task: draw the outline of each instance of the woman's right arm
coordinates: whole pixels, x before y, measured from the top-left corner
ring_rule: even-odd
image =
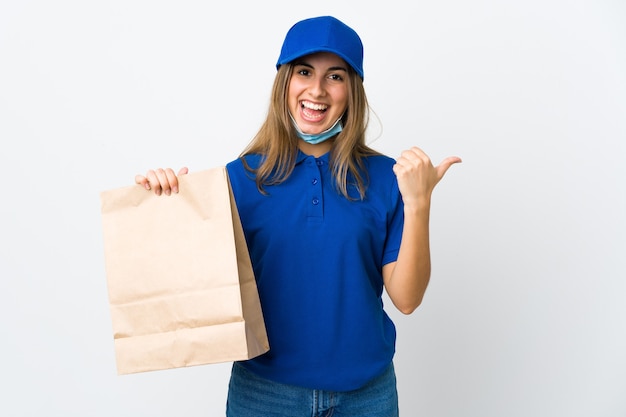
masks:
[[[169,196],[172,193],[178,193],[178,176],[188,174],[188,167],[184,167],[179,170],[177,176],[171,168],[159,168],[155,170],[149,170],[144,177],[144,175],[135,175],[135,183],[141,185],[147,190],[153,190],[156,195],[164,194]]]

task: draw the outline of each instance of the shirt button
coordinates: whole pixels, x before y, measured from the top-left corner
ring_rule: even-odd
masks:
[[[319,203],[319,199],[317,198],[313,198],[312,200],[312,204],[314,205],[318,205]]]
[[[323,165],[323,161],[321,160],[316,160],[316,163],[318,166],[322,166]]]
[[[312,179],[311,183],[314,185],[316,185],[318,183],[318,179],[317,178],[313,178],[315,179]]]

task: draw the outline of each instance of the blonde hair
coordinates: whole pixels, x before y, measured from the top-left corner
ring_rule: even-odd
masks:
[[[256,135],[240,155],[242,159],[245,155],[260,154],[263,158],[259,168],[253,169],[243,160],[245,168],[254,173],[257,186],[260,192],[266,193],[264,186],[279,184],[288,178],[294,169],[297,155],[299,138],[290,118],[287,105],[287,96],[293,65],[286,64],[279,67],[273,84],[268,112],[265,120]],[[364,168],[364,157],[380,154],[365,144],[365,135],[369,119],[369,107],[362,80],[350,66],[348,72],[348,103],[346,111],[342,117],[343,129],[336,138],[331,148],[329,161],[336,189],[348,199],[355,199],[349,195],[349,186],[355,186],[360,198],[364,199],[368,183],[367,172]]]

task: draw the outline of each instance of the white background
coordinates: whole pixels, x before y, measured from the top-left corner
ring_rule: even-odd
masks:
[[[298,19],[324,14],[336,15],[358,31],[365,44],[365,84],[374,113],[369,136],[373,147],[395,157],[408,146],[419,145],[437,162],[449,155],[460,155],[464,162],[452,167],[435,192],[431,218],[433,277],[423,304],[411,317],[390,310],[399,331],[396,361],[402,416],[407,417],[622,417],[626,415],[626,193],[624,169],[626,130],[626,4],[620,0],[530,0],[524,1],[464,0],[304,2],[258,1],[239,2],[118,0],[104,1],[0,0],[0,350],[2,354],[0,414],[8,416],[223,416],[230,363],[123,376],[116,375],[103,257],[99,191],[132,184],[134,175],[159,166],[189,166],[192,171],[225,164],[236,157],[256,131],[265,114],[279,49],[285,32]]]

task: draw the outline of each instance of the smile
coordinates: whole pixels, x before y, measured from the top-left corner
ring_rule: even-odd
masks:
[[[308,101],[301,101],[300,103],[301,113],[302,117],[306,120],[310,122],[316,122],[320,121],[325,118],[325,113],[330,106],[326,104],[321,104],[315,103]]]
[[[322,104],[318,104],[307,101],[301,101],[300,104],[302,109],[308,109],[318,111],[323,111],[327,110],[328,106],[329,105]]]

